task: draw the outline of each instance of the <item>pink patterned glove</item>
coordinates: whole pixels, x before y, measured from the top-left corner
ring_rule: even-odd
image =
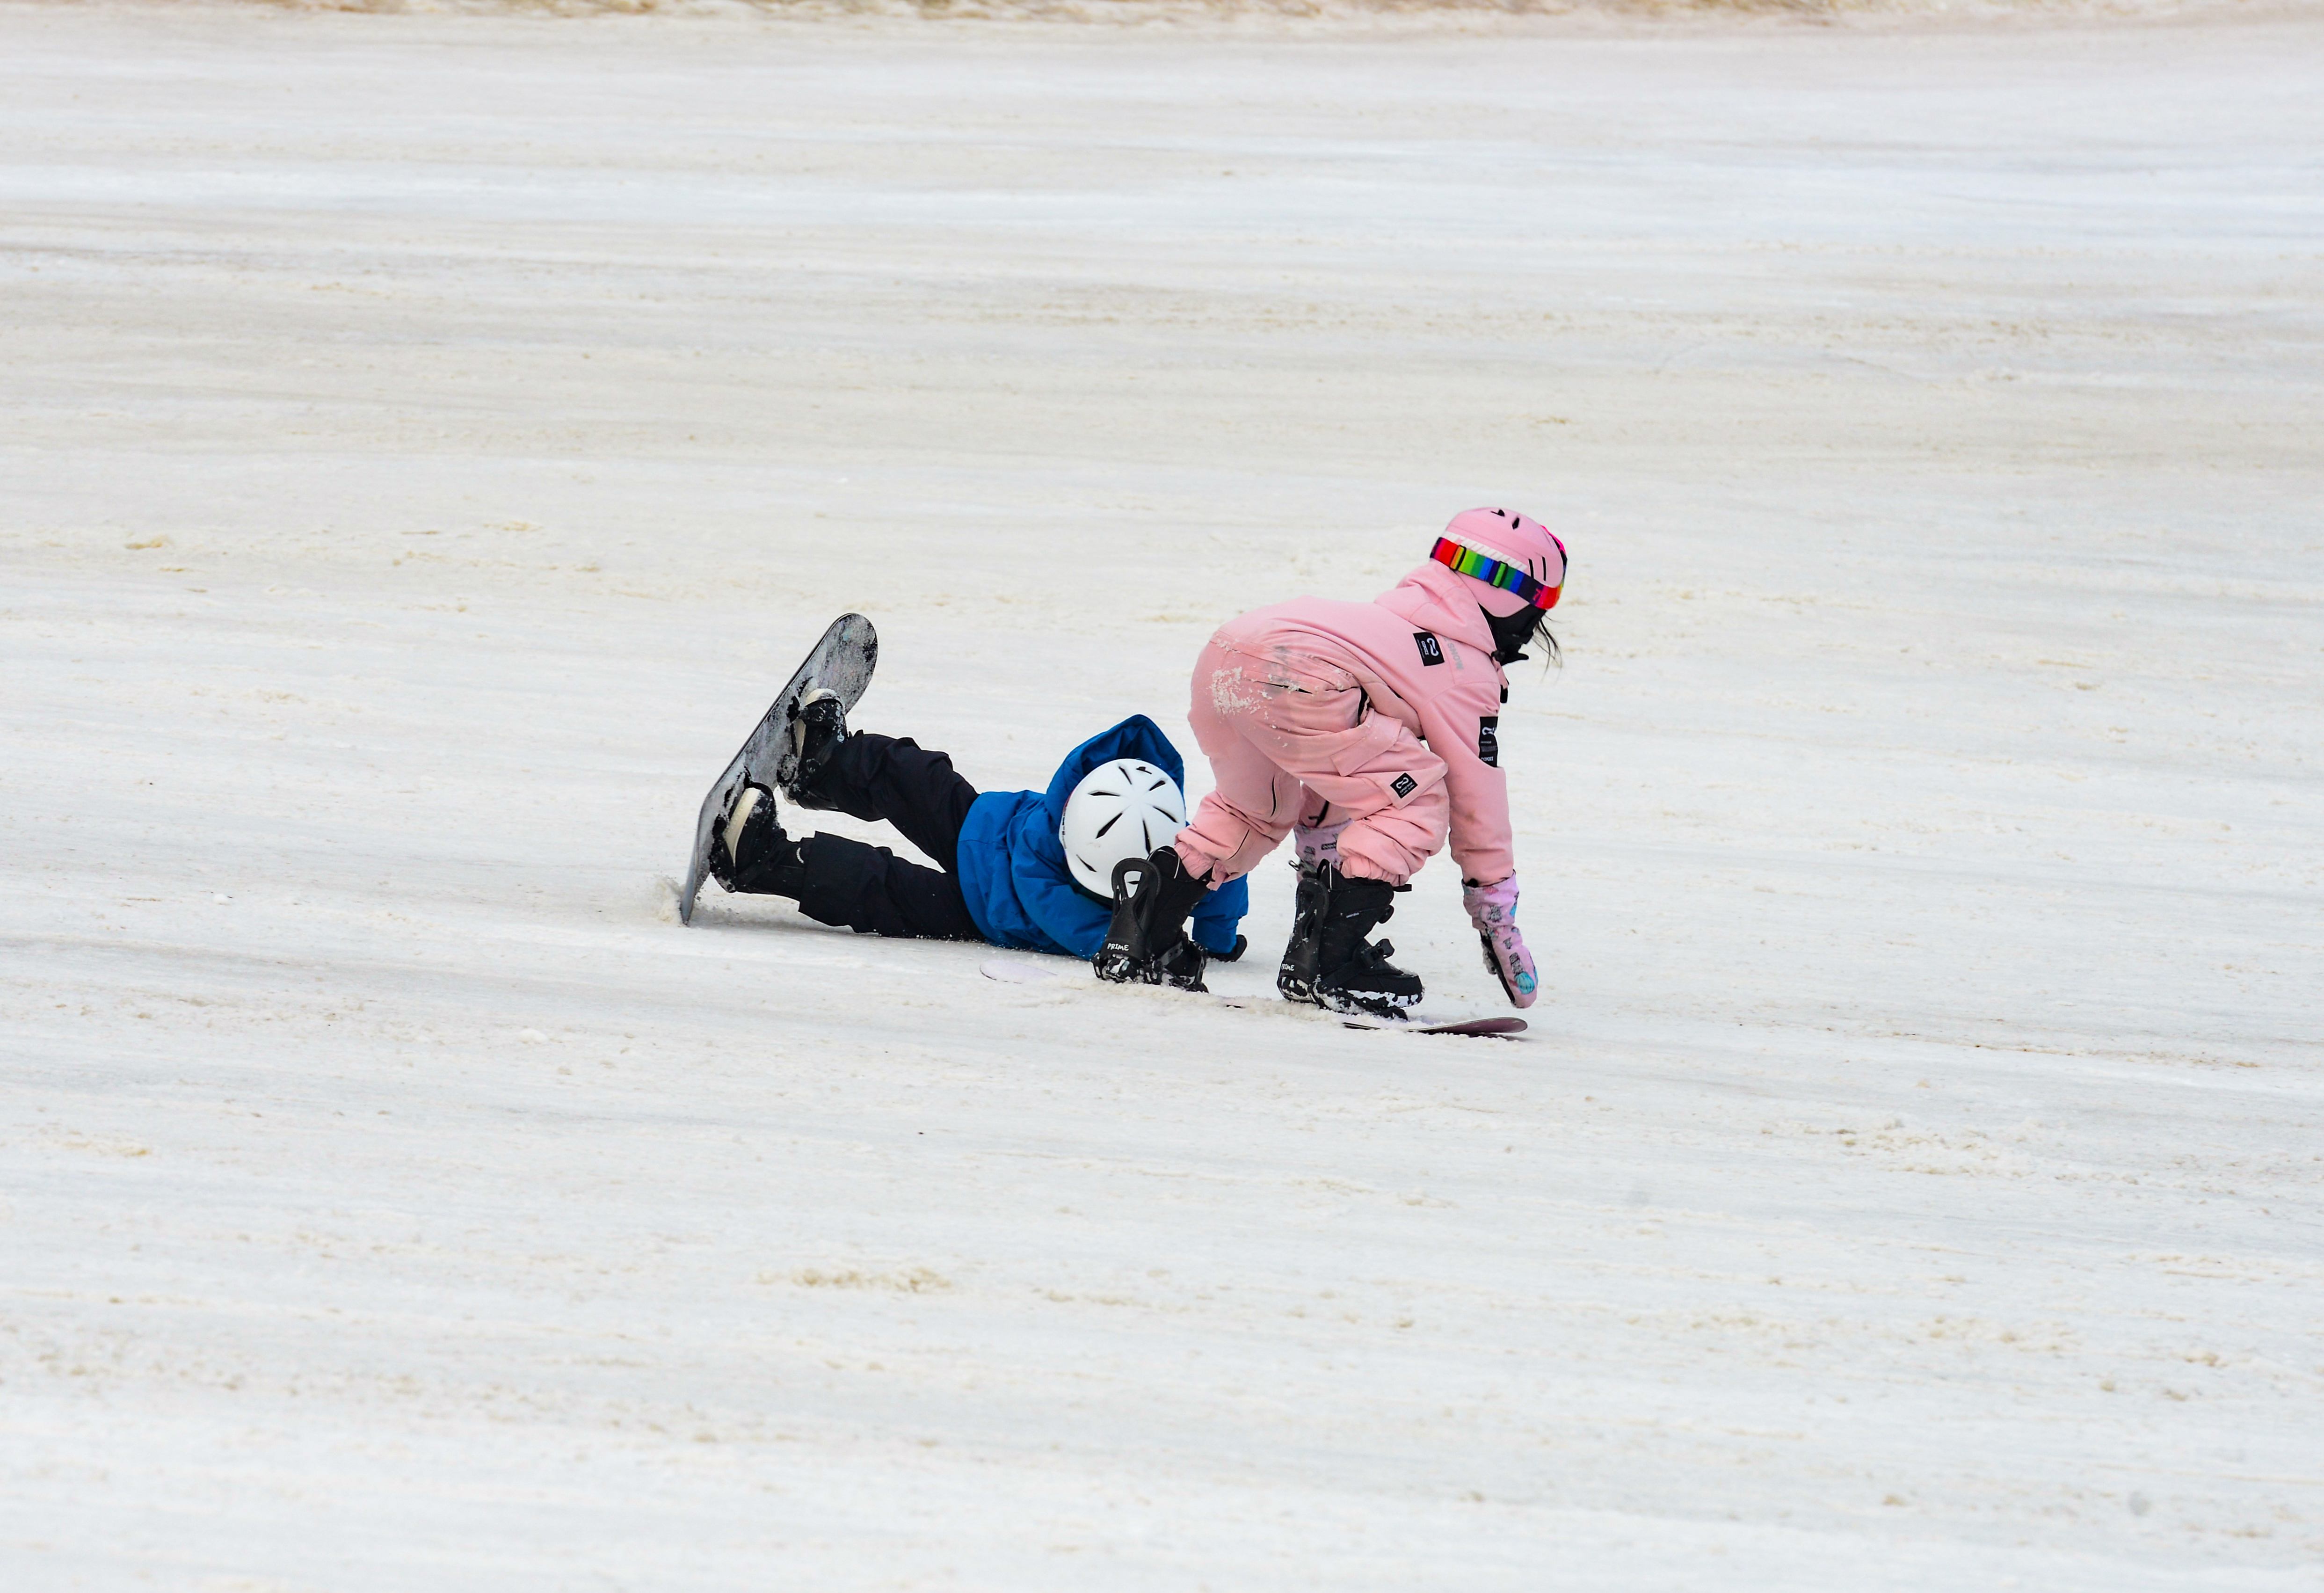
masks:
[[[1512,1005],[1522,1009],[1534,1004],[1537,995],[1536,969],[1514,918],[1519,893],[1515,875],[1490,887],[1464,882],[1462,902],[1480,935],[1486,967],[1499,980]]]

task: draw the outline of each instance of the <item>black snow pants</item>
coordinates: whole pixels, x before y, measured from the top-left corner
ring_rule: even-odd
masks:
[[[890,936],[965,940],[982,940],[955,873],[960,832],[978,792],[954,770],[949,755],[919,748],[913,741],[852,731],[812,788],[815,797],[857,819],[886,822],[942,867],[940,870],[896,858],[889,850],[831,833],[815,833],[803,843],[804,881],[798,898],[801,912],[819,922]]]

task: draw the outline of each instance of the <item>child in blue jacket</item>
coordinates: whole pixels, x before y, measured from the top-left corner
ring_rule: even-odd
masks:
[[[896,858],[890,851],[829,833],[788,836],[779,824],[773,794],[762,786],[749,787],[713,836],[710,872],[729,892],[784,895],[816,921],[890,936],[986,941],[1000,946],[1091,958],[1104,940],[1113,904],[1075,882],[1058,836],[1068,797],[1087,774],[1115,759],[1143,759],[1183,787],[1184,763],[1154,722],[1136,714],[1074,748],[1044,791],[979,792],[954,770],[950,758],[906,740],[847,728],[834,702],[807,715],[798,775],[785,794],[798,806],[886,822],[941,866],[936,870]],[[1247,889],[1240,879],[1207,894],[1190,923],[1191,937],[1214,957],[1231,962],[1245,947],[1236,927],[1247,910]]]

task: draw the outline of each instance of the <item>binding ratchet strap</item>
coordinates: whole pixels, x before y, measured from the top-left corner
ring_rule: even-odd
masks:
[[[1446,538],[1438,538],[1430,557],[1460,574],[1513,593],[1536,608],[1545,611],[1555,607],[1562,592],[1562,585],[1547,585],[1529,576],[1521,567],[1487,556]],[[1563,564],[1563,546],[1557,542]]]

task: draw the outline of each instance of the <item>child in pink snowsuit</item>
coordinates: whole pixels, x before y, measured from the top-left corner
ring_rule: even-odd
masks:
[[[1517,1007],[1534,1003],[1537,975],[1513,919],[1517,897],[1506,778],[1499,767],[1498,721],[1508,694],[1502,664],[1520,657],[1563,585],[1566,555],[1559,540],[1538,523],[1503,510],[1469,510],[1452,519],[1428,561],[1370,603],[1302,598],[1245,613],[1218,630],[1194,669],[1190,721],[1217,783],[1174,843],[1183,877],[1215,886],[1245,874],[1291,833],[1303,866],[1301,912],[1281,981],[1286,995],[1347,1010],[1404,1011],[1419,999],[1419,981],[1386,964],[1386,952],[1361,940],[1391,910],[1388,898],[1449,840],[1489,963]],[[1310,967],[1294,968],[1304,944],[1320,940]],[[1365,963],[1333,983],[1334,959]],[[1153,861],[1174,878],[1179,871],[1159,852]]]

